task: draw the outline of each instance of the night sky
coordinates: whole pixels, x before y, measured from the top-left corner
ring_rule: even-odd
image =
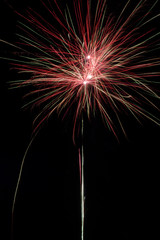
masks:
[[[97,112],[96,117],[91,116],[90,121],[84,116],[85,121],[84,132],[85,176],[85,240],[104,239],[128,240],[128,229],[137,226],[130,233],[135,233],[145,222],[150,226],[153,213],[157,211],[156,207],[159,185],[159,170],[160,128],[148,120],[141,118],[141,124],[128,114],[123,116],[123,112],[120,112],[127,134],[127,139],[123,134],[121,130],[117,128],[119,142],[114,136],[104,125],[99,113]],[[64,120],[55,113],[43,126],[34,141],[27,155],[25,162],[15,208],[14,225],[14,240],[50,239],[60,240],[64,239],[73,240],[80,240],[80,206],[78,152],[79,143],[75,146],[72,140],[72,123],[71,116]],[[0,131],[1,135],[0,160],[0,221],[0,239],[9,240],[11,224],[11,209],[15,187],[21,162],[25,151],[30,140],[33,129],[34,109],[22,110],[25,101],[23,97],[25,90],[19,89],[10,91],[8,81],[17,79],[18,75],[11,67],[7,61],[1,60],[0,103],[1,118]],[[14,13],[14,9],[23,12],[29,5],[39,11],[43,11],[39,0],[0,0],[0,38],[14,43],[16,37],[18,16]],[[0,55],[9,56],[15,50],[11,47],[0,43]],[[112,12],[117,14],[119,6],[116,0],[107,2]],[[122,5],[127,1],[122,0]]]

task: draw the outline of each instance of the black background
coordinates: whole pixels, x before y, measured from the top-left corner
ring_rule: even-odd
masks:
[[[123,119],[128,138],[125,138],[119,129],[119,142],[104,125],[98,113],[96,118],[91,117],[90,122],[85,118],[84,137],[85,159],[85,193],[86,197],[85,208],[85,239],[119,239],[128,239],[128,228],[134,229],[130,233],[142,228],[143,223],[151,225],[153,213],[157,211],[156,206],[158,195],[157,191],[159,179],[158,169],[159,155],[159,138],[160,128],[148,120],[142,119],[142,125],[128,115]],[[14,220],[14,240],[27,239],[65,239],[76,240],[80,239],[80,207],[78,153],[78,148],[72,143],[72,126],[66,118],[63,122],[55,113],[43,127],[33,143],[26,158],[16,202]],[[0,217],[2,221],[0,225],[0,233],[1,239],[10,239],[11,215],[12,201],[21,162],[31,136],[34,111],[28,110],[24,112],[21,108],[24,103],[22,90],[9,90],[7,82],[17,78],[17,73],[11,69],[7,61],[1,61],[1,89],[0,93],[1,99],[1,123],[0,128],[1,136],[0,163]],[[11,42],[15,40],[16,27],[18,17],[13,10],[24,11],[29,5],[37,10],[41,9],[40,1],[0,0],[0,24],[1,38]],[[107,1],[111,11],[116,14],[125,1],[115,1]],[[1,44],[1,53],[6,56],[13,48]]]

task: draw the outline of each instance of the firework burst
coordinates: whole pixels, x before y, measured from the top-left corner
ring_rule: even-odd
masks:
[[[25,95],[30,99],[24,107],[38,105],[41,110],[37,115],[35,119],[35,136],[42,123],[56,111],[66,116],[69,111],[74,112],[73,139],[75,139],[75,132],[80,118],[82,121],[81,135],[83,136],[83,124],[82,113],[86,112],[88,118],[99,110],[109,129],[117,136],[116,132],[115,121],[117,121],[125,134],[125,131],[120,116],[120,111],[128,112],[138,120],[140,116],[145,117],[160,125],[159,119],[148,110],[148,105],[152,108],[158,109],[155,103],[159,98],[157,92],[153,86],[159,82],[155,80],[160,76],[158,68],[160,64],[158,53],[159,49],[159,37],[160,33],[155,28],[150,26],[160,15],[160,14],[151,15],[151,11],[158,4],[158,0],[155,0],[150,6],[147,0],[140,0],[133,6],[132,10],[126,11],[129,7],[132,1],[128,0],[120,12],[117,18],[108,13],[107,4],[107,0],[97,0],[96,4],[91,1],[87,0],[84,7],[81,0],[75,0],[73,15],[67,6],[63,12],[57,0],[53,1],[53,5],[48,0],[47,4],[42,2],[44,8],[47,12],[46,18],[31,9],[27,11],[26,17],[21,15],[23,21],[18,23],[22,34],[18,34],[19,42],[15,45],[20,52],[18,59],[13,59],[13,67],[27,76],[25,80],[18,80],[11,83],[13,88],[29,87],[29,92]],[[84,175],[83,170],[84,166],[83,143],[82,148],[79,152],[81,192],[81,235],[81,239],[83,240],[84,230]],[[15,191],[12,209],[12,215],[13,215],[16,198],[25,158],[34,138],[33,137],[27,148],[23,158]]]
[[[157,18],[160,14],[150,17],[150,12],[156,5],[158,1],[156,1],[149,7],[144,0],[138,2],[126,18],[125,12],[131,1],[127,1],[118,18],[116,19],[112,16],[107,14],[107,0],[102,1],[98,0],[96,7],[91,5],[91,1],[88,1],[84,9],[80,0],[74,1],[74,13],[72,17],[68,7],[63,13],[56,0],[54,1],[56,12],[48,0],[48,5],[43,2],[43,6],[54,20],[55,25],[48,21],[36,12],[30,9],[27,13],[27,17],[22,16],[26,23],[19,22],[19,26],[23,33],[18,35],[23,52],[20,59],[13,63],[15,68],[21,72],[29,74],[30,77],[26,80],[19,80],[12,83],[13,87],[20,87],[31,86],[32,88],[27,95],[32,95],[32,99],[25,106],[32,105],[41,105],[41,110],[35,119],[36,125],[35,129],[56,110],[59,112],[63,111],[64,117],[70,109],[74,110],[74,131],[75,133],[76,123],[84,110],[87,113],[88,117],[99,109],[109,128],[116,134],[113,118],[109,113],[108,109],[111,109],[124,132],[124,129],[119,116],[119,110],[128,111],[137,118],[141,115],[147,117],[159,125],[159,120],[144,108],[147,103],[155,107],[150,96],[159,99],[158,95],[151,86],[155,77],[160,75],[155,69],[159,64],[159,57],[153,57],[153,52],[158,46],[157,38],[160,34],[153,29],[145,30],[147,25]],[[140,16],[138,13],[142,10],[144,6],[147,9],[145,14]]]

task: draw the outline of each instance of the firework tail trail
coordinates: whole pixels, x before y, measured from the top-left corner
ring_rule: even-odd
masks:
[[[82,112],[82,116],[81,131],[82,142],[81,145],[81,159],[80,172],[80,176],[82,177],[80,177],[81,199],[81,240],[85,239],[84,238],[84,216],[85,218],[84,213],[85,204],[84,187],[84,121],[83,114]]]
[[[81,212],[81,240],[85,239],[84,238],[84,224],[85,216],[84,211],[85,207],[85,203],[84,186],[84,121],[83,114],[82,112],[81,127],[81,146],[78,150],[79,154],[79,166],[80,182],[80,196]]]
[[[32,144],[36,137],[38,133],[38,132],[34,135],[33,135],[27,147],[22,160],[20,166],[20,168],[17,181],[14,193],[12,205],[11,214],[11,240],[15,239],[14,238],[14,218],[15,206],[18,192],[21,179],[24,166],[25,160],[30,149],[32,145]]]

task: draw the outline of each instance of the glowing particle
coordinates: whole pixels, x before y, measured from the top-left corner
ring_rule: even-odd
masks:
[[[91,73],[90,75],[89,73],[87,76],[87,79],[91,79],[92,77]]]

